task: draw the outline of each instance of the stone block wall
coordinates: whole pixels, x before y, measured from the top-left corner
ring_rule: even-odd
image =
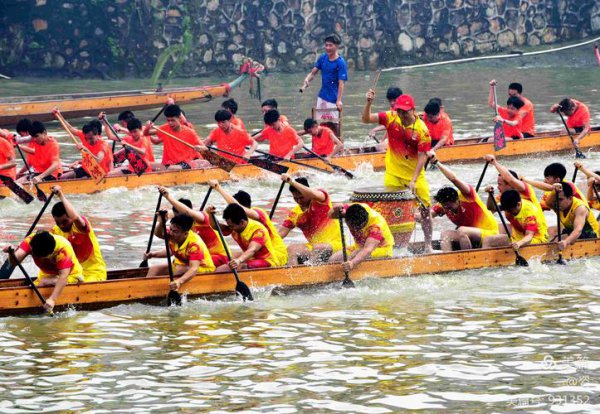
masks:
[[[179,77],[234,71],[243,56],[251,56],[275,71],[295,71],[308,69],[322,49],[322,37],[335,32],[343,38],[344,47],[342,51],[350,66],[362,70],[501,52],[524,46],[534,46],[585,37],[600,31],[600,3],[595,0],[242,0],[12,0],[0,2],[0,73],[93,77],[149,76],[162,52],[167,48],[179,45],[178,52],[167,61],[166,70],[177,64]]]

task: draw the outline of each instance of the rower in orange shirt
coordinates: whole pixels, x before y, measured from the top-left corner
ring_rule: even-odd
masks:
[[[254,139],[249,136],[245,129],[240,129],[234,125],[232,121],[233,117],[229,111],[225,110],[218,110],[215,114],[215,119],[217,126],[202,143],[207,147],[216,142],[217,148],[248,158],[252,155],[258,144]],[[220,152],[220,155],[233,161],[240,164],[245,164],[248,162],[241,158]],[[251,147],[247,150],[245,146]]]
[[[221,106],[224,110],[228,111],[231,115],[231,119],[230,120],[231,124],[241,130],[246,131],[245,125],[242,119],[236,116],[238,109],[238,105],[236,101],[232,98],[222,102]]]
[[[249,219],[243,207],[236,203],[227,206],[223,212],[223,218],[226,222],[227,226],[223,226],[223,230],[224,234],[231,234],[232,238],[237,242],[243,253],[238,255],[227,264],[219,266],[216,270],[218,272],[225,272],[231,269],[253,269],[274,267],[278,266],[277,255],[268,231],[264,225],[255,220]]]
[[[498,115],[493,118],[493,122],[501,122],[503,125],[504,133],[507,138],[518,139],[523,139],[522,126],[522,118],[519,111],[523,108],[524,102],[519,98],[514,96],[510,96],[507,101],[506,107],[496,106],[494,98],[494,92],[495,80],[491,80],[489,86],[488,103],[491,108],[497,110]]]
[[[577,100],[570,98],[565,98],[557,104],[552,105],[550,112],[554,113],[559,110],[568,116],[566,123],[572,134],[579,134],[574,137],[575,145],[578,146],[581,140],[587,136],[591,130],[591,118],[588,106]]]
[[[193,205],[191,201],[185,198],[175,199],[165,187],[159,187],[158,190],[172,206],[172,211],[174,216],[185,214],[191,217],[194,221],[192,231],[199,235],[206,246],[211,256],[212,261],[216,267],[228,263],[228,260],[225,249],[216,231],[211,227],[210,218],[206,212],[193,210]],[[158,225],[155,230],[155,234],[159,237],[163,238],[163,230]]]
[[[199,168],[206,168],[210,166],[209,162],[203,159],[198,151],[206,149],[195,130],[184,125],[181,120],[182,110],[178,105],[170,105],[165,108],[164,113],[167,123],[155,129],[153,122],[148,121],[144,130],[144,135],[157,135],[150,138],[153,144],[163,143],[163,153],[162,164],[170,171],[176,171],[184,169]],[[177,141],[159,131],[162,130],[196,147],[191,148]]]
[[[149,137],[143,135],[142,122],[136,118],[131,118],[127,124],[127,129],[129,134],[121,138],[121,143],[124,148],[114,154],[115,159],[119,157],[124,158],[125,156],[124,152],[126,147],[139,154],[146,162],[148,166],[144,172],[149,172],[153,171],[153,166],[156,165],[152,146]],[[127,175],[135,172],[131,165],[126,165],[128,166],[113,169],[107,176],[116,176]],[[113,139],[111,130],[107,128],[106,132],[108,139]]]
[[[54,205],[51,212],[56,225],[52,228],[51,233],[61,236],[68,240],[72,246],[76,256],[83,269],[83,280],[86,282],[94,282],[106,280],[107,276],[106,266],[95,232],[87,218],[79,214],[72,204],[68,201],[62,192],[60,186],[54,186],[51,191],[58,196],[60,201]]]
[[[331,129],[326,126],[318,124],[316,120],[309,118],[304,121],[304,131],[311,134],[312,140],[312,151],[321,156],[327,158],[329,158],[339,153],[343,150],[343,144]]]
[[[97,119],[91,121],[83,126],[81,130],[73,127],[69,122],[65,120],[65,124],[71,133],[79,138],[82,141],[76,145],[79,150],[86,148],[96,160],[104,171],[108,174],[113,168],[113,156],[111,146],[101,138],[102,129],[102,125]],[[75,168],[71,171],[64,173],[62,178],[66,179],[91,177],[89,166],[82,162],[80,167]],[[53,111],[55,117],[59,115],[59,111],[56,107]]]
[[[433,100],[439,98],[432,98],[425,107],[422,118],[430,133],[432,149],[434,151],[444,146],[449,146],[454,145],[453,130],[452,122],[446,112],[442,109],[441,104]]]
[[[276,110],[269,110],[264,116],[264,121],[266,125],[262,132],[256,135],[255,138],[258,142],[269,141],[270,145],[269,153],[277,157],[285,159],[292,159],[297,151],[302,148],[303,142],[301,138],[292,127],[286,126],[280,121],[280,113]]]
[[[60,150],[58,142],[52,137],[48,135],[45,127],[41,122],[33,121],[29,131],[32,139],[28,146],[19,145],[23,152],[27,153],[27,162],[33,171],[34,176],[30,181],[37,183],[44,181],[51,181],[55,180],[62,174],[62,170],[60,158]],[[19,184],[29,181],[29,177],[26,175],[18,179]],[[19,173],[26,171],[24,166]]]
[[[508,95],[512,97],[516,97],[520,99],[524,103],[523,107],[518,111],[522,119],[522,124],[521,131],[525,139],[526,138],[532,138],[535,134],[535,121],[534,106],[531,101],[522,95],[523,88],[522,84],[515,82],[509,84],[508,89]]]
[[[278,102],[274,99],[268,99],[264,101],[263,101],[261,105],[261,109],[263,117],[268,111],[273,110],[278,110]],[[280,113],[280,117],[279,119],[284,126],[290,126],[289,120],[288,117],[283,114]]]
[[[289,184],[290,191],[297,205],[290,211],[286,219],[278,229],[280,235],[283,239],[296,227],[300,229],[307,240],[306,244],[293,244],[288,246],[288,259],[290,264],[295,265],[309,261],[313,263],[324,262],[334,253],[341,250],[341,235],[339,225],[328,215],[332,208],[332,203],[328,193],[324,190],[310,188],[306,178],[300,177],[294,180],[287,174],[281,174],[281,179]]]
[[[15,151],[12,142],[8,139],[0,136],[0,175],[6,176],[16,181],[16,168]]]

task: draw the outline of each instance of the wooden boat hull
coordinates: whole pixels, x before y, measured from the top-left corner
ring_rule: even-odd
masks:
[[[14,127],[17,121],[23,118],[40,121],[49,121],[53,119],[52,112],[53,107],[59,107],[66,118],[73,118],[87,116],[95,116],[101,111],[109,113],[116,113],[126,109],[137,110],[159,108],[164,105],[168,97],[172,97],[179,105],[201,100],[208,101],[215,97],[226,96],[230,90],[240,85],[248,75],[244,73],[232,82],[214,86],[182,88],[169,88],[160,92],[152,91],[134,91],[63,95],[54,95],[35,97],[23,97],[5,98],[0,101],[0,125]]]
[[[401,258],[370,260],[363,263],[350,274],[354,281],[368,278],[385,278],[444,273],[473,269],[511,266],[516,262],[513,250],[509,248],[497,248],[495,249],[480,249]],[[97,308],[111,306],[120,303],[161,300],[165,298],[169,288],[169,278],[165,276],[145,278],[146,269],[128,269],[110,272],[108,281],[66,286],[57,302],[58,308],[73,306],[79,309]],[[341,282],[344,276],[338,263],[320,266],[301,266],[256,270],[240,271],[240,278],[253,289],[275,286],[289,288]],[[31,288],[24,285],[23,280],[9,280],[0,283],[0,315],[41,312],[40,303]],[[234,293],[235,283],[233,275],[229,273],[198,275],[181,288],[181,292],[191,297],[199,297],[215,295],[230,295]],[[585,258],[600,255],[600,239],[579,241],[562,253],[565,259]],[[520,252],[527,260],[536,259],[546,262],[555,261],[557,257],[556,244],[543,244],[523,247]],[[45,298],[51,294],[52,287],[39,289]]]
[[[252,165],[238,165],[229,173],[217,168],[211,168],[200,170],[185,170],[174,172],[156,172],[143,174],[140,178],[134,175],[108,178],[97,184],[92,179],[83,179],[63,180],[59,182],[65,193],[71,194],[78,193],[89,194],[116,187],[123,187],[129,189],[151,185],[173,186],[178,185],[202,184],[214,179],[222,181],[255,178],[260,178],[269,173]],[[568,136],[555,135],[518,141],[509,141],[506,147],[495,154],[500,157],[521,156],[531,154],[545,154],[549,152],[568,151],[572,150],[572,145]],[[493,143],[477,143],[477,139],[460,140],[455,146],[441,148],[437,153],[439,159],[443,162],[480,161],[485,154],[494,153]],[[337,156],[332,159],[334,163],[348,170],[353,170],[362,164],[369,164],[376,170],[385,170],[385,153],[375,151],[374,147],[365,148],[352,150],[350,155]],[[594,150],[600,148],[600,131],[594,131],[581,142],[581,150]],[[299,160],[313,166],[329,169],[322,161],[315,159]],[[296,164],[282,163],[290,167],[290,173],[302,171],[303,167]],[[49,192],[51,187],[57,182],[40,183],[40,188],[45,192]],[[0,196],[9,196],[10,192],[6,187],[0,187]],[[25,188],[35,196],[35,188],[25,184]]]

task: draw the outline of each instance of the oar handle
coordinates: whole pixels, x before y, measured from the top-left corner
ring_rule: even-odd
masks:
[[[20,269],[24,276],[28,281],[30,285],[41,302],[43,306],[47,303],[45,299],[41,294],[39,290],[31,278],[28,273],[24,268],[21,263],[16,257],[14,250],[11,246],[8,251],[8,253],[12,261],[16,263],[18,268]]]
[[[493,192],[488,195],[491,199],[495,208],[495,209],[499,216],[504,229],[509,239],[511,238],[511,234],[509,230],[508,226],[497,202],[495,199],[495,196]]]
[[[573,174],[572,181],[575,184],[579,168],[577,167],[576,166]]]
[[[478,192],[481,185],[487,169],[489,165],[490,161],[486,161],[486,163],[481,174],[478,182],[476,188],[476,192]]]
[[[562,242],[562,235],[560,215],[559,196],[559,191],[555,189],[555,204],[557,220],[557,234],[558,242]],[[566,263],[563,259],[562,254],[560,251],[558,254],[559,257],[557,261],[558,264],[566,264]]]
[[[168,132],[164,131],[164,130],[157,127],[156,130],[160,132],[170,138],[190,148],[195,149],[194,145],[191,144],[173,135]]]
[[[277,205],[281,196],[281,195],[286,183],[285,181],[282,181],[277,194],[270,211],[269,215],[269,219],[272,219],[276,210]]]
[[[283,158],[269,153],[261,150],[256,149],[255,152],[264,155],[275,158],[278,161],[282,162],[286,162],[297,165],[307,168],[319,171],[319,172],[328,174],[332,174],[332,171],[331,171],[324,169],[308,164],[307,164],[293,160],[287,160]]]
[[[215,224],[216,229],[219,237],[226,253],[228,260],[231,261],[232,257],[230,252],[229,247],[225,240],[219,223],[216,217],[214,212],[211,212],[210,214]],[[233,273],[237,283],[239,283],[240,279],[236,269],[231,269]]]
[[[213,187],[209,187],[209,188],[204,198],[200,208],[200,211],[204,211],[210,196],[213,189]]]
[[[80,142],[74,135],[68,127],[64,118],[60,112],[56,112],[56,116],[63,129],[65,130],[70,138],[75,144],[79,144]],[[84,149],[79,150],[84,152]]]
[[[47,198],[45,202],[34,221],[28,230],[26,235],[25,237],[29,236],[32,233],[43,214],[50,203],[54,195],[54,192],[51,192],[49,197]]]
[[[24,164],[24,165],[28,172],[30,177],[36,171],[32,171],[27,161],[25,156],[22,151],[18,143],[17,145],[16,143],[16,147]],[[45,193],[40,189],[38,184],[34,182],[34,185],[37,191],[38,195],[38,197],[42,197],[42,200],[45,201],[47,200]]]
[[[496,85],[493,85],[492,88],[493,88],[494,102],[495,115],[498,116],[498,109],[497,98]]]
[[[162,228],[164,235],[164,239],[166,252],[169,276],[171,282],[175,281],[174,280],[174,276],[173,269],[171,261],[171,255],[169,243],[169,237],[166,224],[166,213],[164,212],[160,212],[162,218],[161,222]]]
[[[160,110],[153,118],[151,121],[153,123],[157,120],[164,111],[165,109],[169,104],[164,104],[162,108]]]
[[[382,72],[381,70],[377,70],[377,71],[374,77],[373,83],[371,89],[375,90],[377,86],[378,82]]]
[[[345,240],[345,236],[343,218],[340,211],[338,221],[340,229],[341,238],[342,250],[343,261],[345,262],[348,260],[346,244]],[[345,275],[348,276],[348,272],[344,272]]]
[[[574,139],[569,127],[568,126],[562,114],[560,106],[557,110],[557,114],[558,113],[563,124],[571,141],[576,153],[576,158],[585,158],[585,156],[580,150]]]
[[[163,196],[160,192],[158,199],[156,208],[154,213],[153,222],[152,224],[150,236],[147,244],[146,255],[150,252],[152,245],[154,235],[158,218],[158,213],[160,209]]]
[[[342,167],[339,166],[332,163],[310,149],[306,146],[301,147],[306,151],[312,155],[316,157],[327,165],[331,167],[335,170],[337,170],[345,174],[347,178],[354,178],[353,174]]]

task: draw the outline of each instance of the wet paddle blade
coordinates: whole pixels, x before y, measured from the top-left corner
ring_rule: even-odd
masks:
[[[84,168],[90,175],[97,182],[103,179],[106,175],[106,173],[99,163],[89,152],[83,150],[81,151],[82,159],[82,165]]]
[[[289,169],[289,167],[275,163],[266,159],[256,158],[252,158],[248,161],[252,164],[258,167],[280,175],[287,172]]]
[[[181,306],[182,302],[182,298],[178,291],[170,290],[167,297],[167,302],[168,306],[173,306],[173,305],[177,306]]]
[[[494,129],[494,150],[497,151],[503,149],[506,145],[506,138],[505,136],[503,127],[501,122],[496,122]]]
[[[576,158],[579,159],[585,159],[586,157],[577,147],[576,149]]]
[[[563,259],[562,255],[559,255],[559,257],[556,263],[560,265],[567,265],[567,262]]]
[[[245,301],[247,300],[252,301],[254,300],[251,292],[249,288],[244,282],[240,281],[238,281],[236,285],[236,291],[243,299]]]
[[[11,266],[8,260],[6,260],[0,269],[0,279],[9,279],[11,276],[15,268]]]
[[[31,203],[33,201],[34,197],[21,187],[11,178],[6,176],[0,175],[0,181],[16,195],[27,204]]]
[[[237,164],[233,161],[223,157],[209,150],[200,151],[204,159],[205,159],[213,165],[226,171],[226,172],[230,172]]]
[[[148,261],[149,260],[145,259],[140,263],[139,268],[147,268],[148,266]]]
[[[517,266],[528,267],[529,265],[526,259],[524,258],[516,252],[515,251],[516,257],[516,264]]]
[[[355,286],[354,282],[349,278],[349,274],[347,273],[345,273],[345,277],[342,283],[342,287],[347,288],[354,288]]]
[[[134,171],[137,176],[141,176],[148,168],[148,164],[139,154],[132,150],[126,148],[125,153],[126,157],[130,165]]]
[[[37,189],[37,196],[38,200],[45,202],[47,201],[47,197],[45,193],[38,187],[36,185]]]

